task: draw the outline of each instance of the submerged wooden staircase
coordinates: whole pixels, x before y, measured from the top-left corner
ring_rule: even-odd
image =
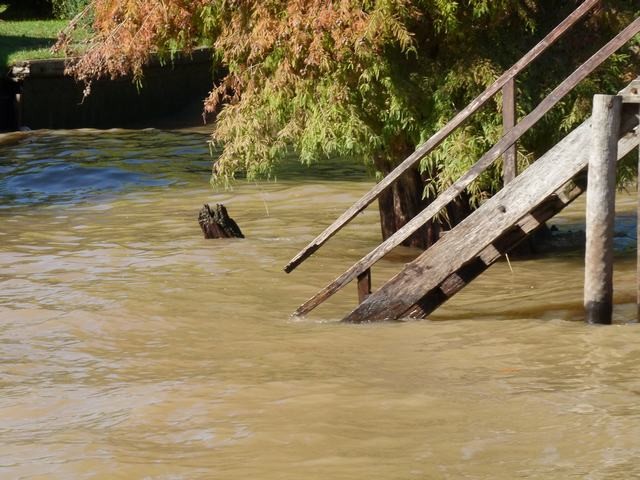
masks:
[[[353,280],[357,279],[360,305],[343,319],[349,322],[394,320],[406,317],[421,318],[427,316],[545,222],[563,209],[584,191],[591,138],[590,120],[586,121],[518,176],[515,176],[515,143],[569,92],[616,51],[640,32],[640,17],[635,20],[556,88],[537,108],[515,125],[515,77],[597,4],[599,0],[587,0],[564,21],[483,93],[379,183],[298,254],[284,269],[288,273],[293,270],[364,209],[405,172],[437,147],[466,120],[498,92],[504,92],[505,132],[500,141],[484,155],[460,178],[411,221],[297,309],[294,315],[305,315]],[[378,291],[371,293],[371,267],[442,210],[502,155],[505,163],[505,187],[382,286]],[[625,106],[619,144],[619,159],[639,145],[640,137],[635,131],[638,124],[638,103]],[[640,88],[640,78],[623,90],[621,95],[636,99]]]

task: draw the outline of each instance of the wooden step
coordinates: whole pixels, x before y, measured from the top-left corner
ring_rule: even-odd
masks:
[[[461,289],[500,257],[506,251],[523,239],[543,222],[560,211],[582,192],[578,181],[574,181],[587,166],[591,138],[590,121],[587,120],[531,166],[429,249],[409,264],[381,288],[367,297],[344,321],[358,323],[370,321],[395,320],[408,316],[424,317]],[[638,144],[638,137],[633,130],[638,125],[637,106],[625,108],[619,152],[621,158]],[[572,181],[580,191],[565,190]]]

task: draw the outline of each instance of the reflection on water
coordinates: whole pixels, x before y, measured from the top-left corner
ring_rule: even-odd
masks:
[[[430,321],[362,326],[343,326],[335,321],[355,305],[355,286],[346,289],[307,319],[290,320],[294,308],[378,242],[377,212],[368,212],[326,245],[326,251],[287,276],[281,266],[371,185],[361,168],[330,165],[306,177],[289,165],[277,183],[239,184],[233,191],[213,193],[208,186],[209,156],[205,135],[150,131],[133,133],[44,135],[0,151],[0,385],[0,478],[42,479],[284,479],[637,478],[640,431],[640,327],[626,323],[635,315],[635,259],[621,249],[616,267],[616,327],[594,328],[581,324],[582,264],[580,252],[534,260],[498,264],[436,313]],[[203,241],[195,217],[203,202],[224,202],[247,236],[247,240]],[[374,287],[391,275],[416,252],[402,249],[373,268]],[[570,226],[580,221],[580,204],[559,222]],[[630,219],[631,203],[622,203],[623,219]]]
[[[62,134],[35,135],[14,147],[0,150],[0,174],[2,178],[0,185],[0,206],[7,208],[11,204],[24,204],[78,202],[101,193],[115,194],[137,188],[164,186],[177,182],[190,180],[190,174],[210,170],[211,161],[205,135],[162,132],[144,135],[130,132],[102,133],[88,131],[74,136]]]

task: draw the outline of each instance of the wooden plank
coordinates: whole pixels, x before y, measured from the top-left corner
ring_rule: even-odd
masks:
[[[450,297],[459,291],[466,285],[466,281],[460,272],[455,272],[446,279],[439,287],[439,288],[446,297]]]
[[[426,294],[480,253],[486,247],[512,228],[515,223],[586,167],[588,160],[587,155],[591,132],[589,122],[585,122],[504,188],[428,250],[412,262],[346,317],[344,321],[357,322],[396,319],[405,315]],[[632,131],[639,121],[635,115],[625,117],[623,134]]]
[[[613,309],[613,244],[615,213],[616,169],[617,152],[622,108],[622,97],[607,95],[596,95],[593,100],[592,131],[592,143],[589,157],[586,214],[586,234],[584,302],[586,321],[593,324],[611,324]]]
[[[631,131],[624,136],[621,140],[618,145],[618,160],[627,155],[637,148],[640,143],[640,127],[635,131]],[[627,130],[627,125],[624,124],[625,116],[629,114],[625,112],[625,109],[623,109],[623,124],[621,129],[623,132]],[[640,119],[640,115],[637,114],[637,107],[633,107],[630,111],[636,110],[636,118]]]
[[[459,271],[451,275],[437,288],[433,290],[426,295],[415,305],[410,310],[406,316],[413,319],[425,318],[442,304],[462,289],[488,268],[488,267],[480,258],[476,258],[462,267]]]
[[[502,89],[505,84],[523,70],[550,46],[558,40],[572,26],[594,7],[598,4],[598,0],[585,0],[579,7],[515,64],[501,76],[488,88],[461,111],[438,132],[420,146],[393,171],[345,212],[301,251],[284,267],[284,271],[289,273],[321,247],[327,241],[376,199],[404,173],[437,147],[453,132],[498,92]]]
[[[511,78],[503,88],[503,132],[505,133],[513,129],[516,124],[516,89],[515,78]],[[503,156],[503,184],[505,185],[514,179],[517,175],[517,147],[515,143],[508,148]]]
[[[492,243],[483,249],[478,256],[483,263],[488,266],[495,262],[498,259],[506,252],[500,250]]]
[[[447,278],[439,288],[434,289],[428,293],[408,312],[407,316],[414,319],[425,318],[455,294],[471,282],[503,256],[507,252],[527,237],[530,233],[550,219],[579,197],[586,189],[586,170],[584,169],[540,205],[517,222],[516,227],[509,230],[503,234],[491,244],[484,248],[477,257],[483,264],[473,261],[474,269],[468,268],[463,273],[457,272]],[[618,161],[630,153],[640,142],[640,138],[634,135],[627,135],[620,140],[618,147],[619,151]],[[443,287],[447,282],[448,286]]]
[[[307,314],[324,301],[341,289],[399,245],[419,228],[425,224],[459,195],[468,186],[476,179],[500,156],[537,122],[579,83],[599,66],[613,53],[640,31],[640,16],[624,30],[582,65],[564,81],[515,127],[504,135],[499,142],[480,158],[467,172],[436,198],[433,202],[384,242],[298,308],[293,315],[302,316]],[[320,248],[320,244],[316,244],[315,249]]]
[[[358,298],[360,304],[371,294],[371,270],[369,269],[364,272],[358,276],[357,282]]]
[[[466,269],[463,274],[457,272],[447,278],[439,288],[432,289],[407,313],[407,317],[415,319],[425,318],[455,294],[476,278],[512,248],[527,237],[527,235],[554,216],[580,196],[586,189],[586,169],[583,169],[570,181],[564,185],[534,210],[518,221],[515,228],[510,229],[481,251],[477,258],[485,265],[482,269],[480,263],[474,262],[475,269]],[[618,145],[619,154],[618,160],[622,159],[640,144],[640,137],[631,133],[621,139]],[[444,283],[449,284],[443,288]]]
[[[631,103],[635,104],[640,103],[640,79],[635,79],[637,80],[632,81],[628,86],[619,93],[623,99],[623,103]]]
[[[421,299],[421,301],[414,305],[412,309],[407,313],[406,317],[412,319],[417,319],[426,318],[430,312],[434,311],[440,305],[445,302],[447,298],[440,288],[436,287]]]
[[[414,319],[425,318],[490,267],[508,251],[528,236],[526,229],[513,228],[504,234],[492,244],[485,248],[476,259],[462,267],[463,274],[457,272],[448,277],[439,287],[440,292],[435,293],[432,291],[428,293],[415,305],[409,310],[407,316]],[[536,223],[539,228],[544,222],[541,215]],[[554,214],[552,210],[548,210],[550,219]]]
[[[637,103],[636,101],[640,94],[640,79],[635,79],[637,80],[632,81],[628,86],[619,93],[623,98],[623,103]]]

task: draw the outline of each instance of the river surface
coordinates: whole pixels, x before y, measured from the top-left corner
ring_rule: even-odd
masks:
[[[288,260],[373,184],[359,166],[328,165],[307,170],[290,165],[278,173],[278,182],[238,183],[232,191],[213,191],[208,184],[210,156],[204,133],[147,131],[39,133],[16,145],[0,147],[0,479],[114,479],[331,480],[576,478],[603,479],[640,478],[640,326],[629,323],[635,315],[635,211],[631,196],[622,196],[619,205],[615,321],[613,327],[592,327],[581,322],[583,264],[580,251],[497,264],[426,321],[356,326],[337,323],[356,303],[354,284],[302,320],[289,318],[296,307],[378,243],[376,210],[364,214],[291,275],[281,272]],[[203,240],[195,217],[204,202],[225,204],[244,232],[245,240]],[[373,268],[374,287],[397,271],[416,252],[399,250]],[[579,203],[556,222],[566,229],[582,222],[584,203]]]

